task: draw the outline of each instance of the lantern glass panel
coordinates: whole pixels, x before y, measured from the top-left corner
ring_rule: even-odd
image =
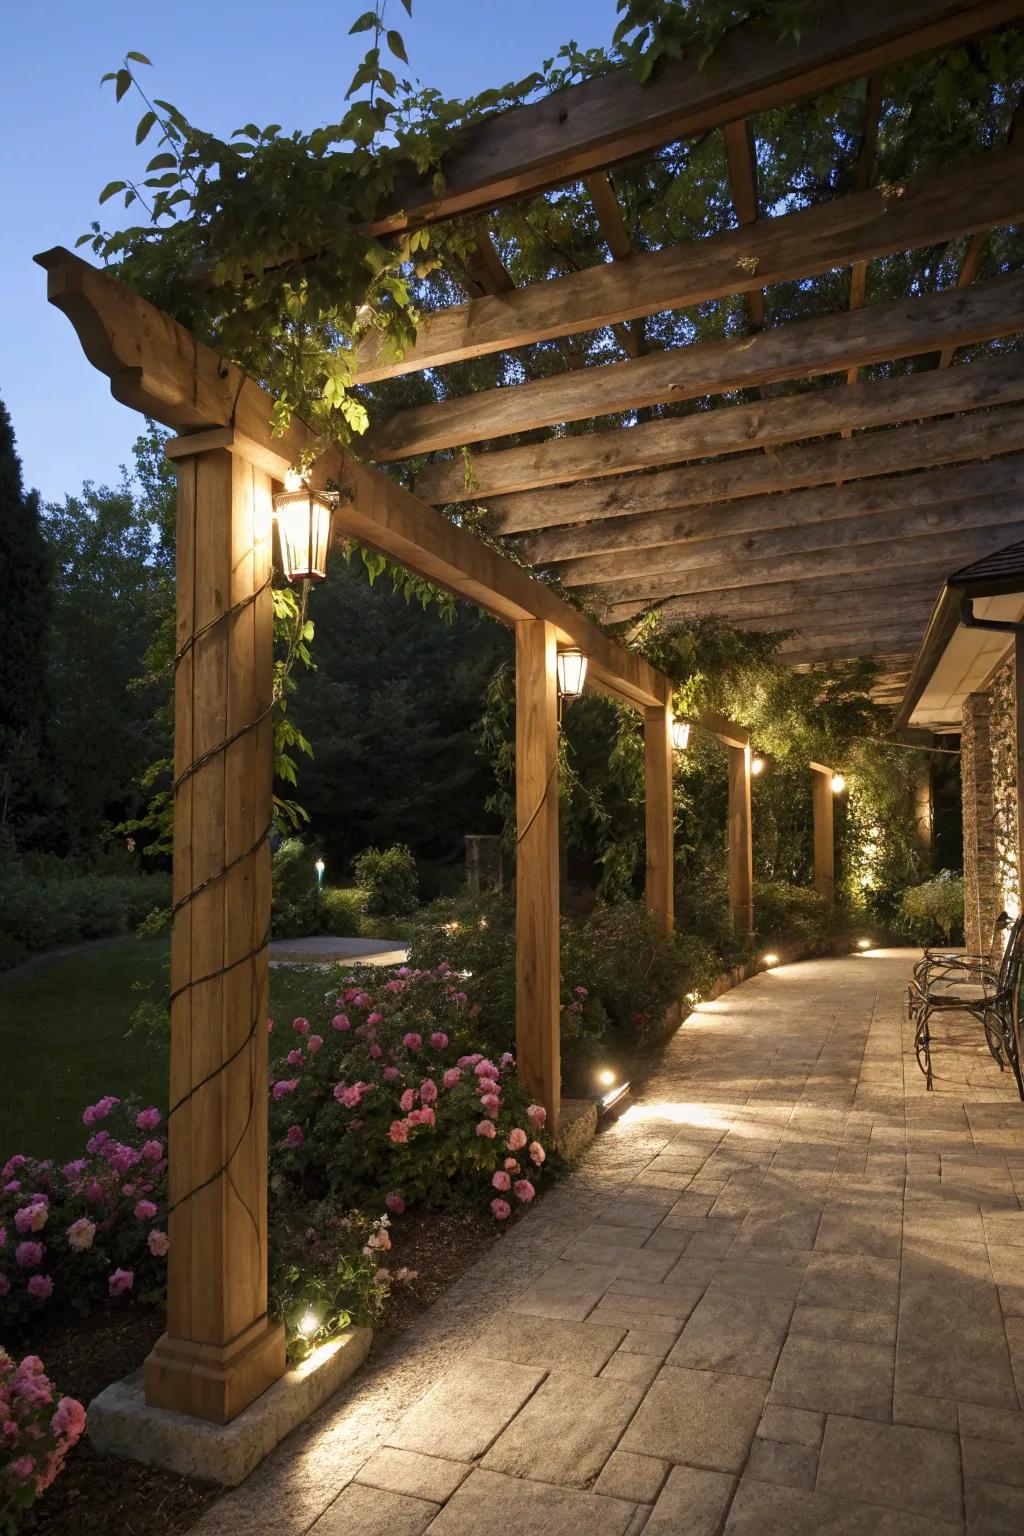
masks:
[[[588,658],[578,649],[566,649],[559,652],[557,658],[557,676],[559,693],[564,698],[574,699],[582,696],[587,669]]]
[[[302,580],[321,581],[325,579],[330,538],[332,506],[325,498],[306,488],[280,493],[274,498],[275,518],[278,527],[281,565],[286,578],[293,582]]]
[[[673,748],[678,751],[685,751],[688,746],[690,734],[690,722],[681,720],[673,720],[672,725],[672,740]]]

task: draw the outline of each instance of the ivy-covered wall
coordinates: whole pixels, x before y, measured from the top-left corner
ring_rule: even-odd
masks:
[[[1014,918],[1020,910],[1020,883],[1018,865],[1017,745],[1014,721],[1014,680],[1012,658],[999,669],[987,690],[968,696],[963,709],[961,747],[964,848],[965,931],[968,948],[975,951],[988,949],[995,917],[1004,909]]]
[[[996,885],[1001,909],[1016,917],[1020,910],[1020,884],[1018,864],[1017,746],[1014,713],[1014,666],[1012,657],[1000,669],[993,679],[990,691],[991,700],[989,730],[992,769],[993,837]]]

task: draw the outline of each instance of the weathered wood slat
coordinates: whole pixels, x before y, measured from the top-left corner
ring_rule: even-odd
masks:
[[[791,630],[799,633],[859,624],[863,626],[892,619],[894,605],[891,593],[867,594],[863,592],[852,593],[845,602],[841,595],[816,602],[809,602],[803,607],[771,614],[741,611],[729,618],[728,622],[741,629],[763,632],[778,630]],[[939,588],[934,582],[924,589],[917,586],[900,588],[899,611],[901,616],[925,622],[933,607]],[[725,619],[725,615],[719,612],[718,617]]]
[[[641,84],[626,70],[618,70],[519,108],[497,114],[468,129],[457,147],[443,158],[444,184],[439,191],[433,176],[399,183],[371,228],[381,234],[493,207],[503,201],[532,194],[676,140],[777,105],[824,92],[839,83],[1020,18],[1024,9],[1018,0],[988,0],[967,4],[957,0],[863,0],[855,7],[838,0],[823,0],[813,8],[799,40],[779,41],[773,28],[738,30],[707,64],[688,59],[668,62],[652,82]]]
[[[1024,454],[984,463],[853,483],[839,487],[815,488],[616,521],[575,530],[560,543],[553,534],[544,536],[546,553],[544,563],[556,565],[562,582],[576,583],[577,579],[611,579],[632,569],[657,569],[663,558],[683,546],[692,551],[695,563],[703,563],[705,544],[742,539],[745,545],[755,538],[778,532],[811,541],[823,531],[857,519],[864,528],[883,528],[904,516],[930,508],[990,501],[999,496],[1012,502],[1024,496]],[[828,536],[842,538],[842,529]]]
[[[783,581],[771,580],[756,585],[683,593],[658,605],[664,621],[714,617],[746,627],[783,628],[790,626],[783,621],[816,614],[828,614],[848,608],[866,612],[883,611],[893,603],[890,591],[881,590],[873,573],[860,574],[822,575],[804,580]],[[935,602],[949,572],[948,563],[927,558],[915,562],[899,591],[911,601],[921,596]]]
[[[913,550],[888,537],[881,541],[858,544],[840,543],[828,551],[813,549],[766,555],[749,542],[749,553],[742,553],[740,540],[729,556],[724,553],[710,564],[670,570],[653,563],[648,573],[605,585],[594,592],[607,622],[631,616],[654,602],[683,593],[764,585],[775,581],[819,578],[826,571],[835,577],[850,573],[876,572],[889,590],[897,590]],[[1024,536],[1024,517],[1008,514],[1004,503],[995,498],[987,525],[955,522],[954,531],[935,529],[927,539],[928,558],[949,563],[949,569],[995,551]],[[700,547],[706,551],[711,548],[710,541]]]
[[[725,502],[843,482],[847,483],[924,467],[958,463],[1024,449],[1024,408],[1021,404],[1004,410],[897,428],[859,437],[785,449],[770,455],[752,455],[718,464],[706,464],[495,499],[490,503],[497,533],[519,533],[535,528],[546,530],[525,541],[526,552],[534,563],[617,547],[629,538],[632,525],[644,525],[647,515],[678,508]]]
[[[571,374],[493,390],[400,411],[379,425],[366,446],[368,457],[389,460],[594,416],[611,415],[655,404],[690,399],[784,379],[827,374],[857,364],[869,364],[925,353],[942,344],[961,344],[1012,335],[1024,328],[1024,276],[1017,275],[958,290],[890,302],[859,311],[805,320],[735,340],[701,343],[609,365],[588,367]]]
[[[1023,215],[1020,148],[960,163],[944,174],[909,184],[899,198],[873,189],[658,252],[634,252],[627,261],[616,261],[494,296],[485,296],[426,316],[415,344],[400,361],[385,363],[377,357],[379,338],[369,337],[358,352],[358,380],[366,383],[563,335],[575,334],[666,310],[685,307],[734,293],[753,293],[774,282],[808,276],[889,253],[957,238],[975,229],[1009,223]]]
[[[898,659],[905,661],[908,671],[924,634],[911,631],[894,639],[888,637],[886,650],[872,651],[865,646],[863,637],[852,636],[847,639],[822,641],[818,644],[785,652],[780,658],[792,667],[809,667],[835,661],[856,660],[866,657],[888,664]]]
[[[957,368],[950,376],[933,370],[892,379],[865,381],[852,386],[811,389],[757,404],[726,406],[612,431],[576,435],[472,456],[470,486],[462,460],[447,460],[426,466],[415,479],[416,494],[437,506],[467,499],[490,504],[499,496],[546,485],[599,478],[722,454],[756,450],[839,432],[843,427],[869,428],[1024,400],[1024,353],[1013,354]]]
[[[271,426],[272,399],[257,383],[108,274],[100,272],[59,247],[36,259],[48,272],[49,298],[71,318],[91,363],[110,377],[112,394],[123,403],[185,434],[233,425],[227,436],[245,442],[245,455],[278,478],[320,444],[314,432],[297,417],[281,437],[273,437]],[[458,528],[387,477],[332,445],[317,462],[318,476],[336,481],[350,497],[335,516],[339,536],[349,534],[479,606],[510,625],[527,618],[544,618],[555,625],[560,643],[577,645],[587,652],[594,681],[638,708],[665,702],[672,690],[664,675],[602,633],[595,624],[542,583],[464,529]]]

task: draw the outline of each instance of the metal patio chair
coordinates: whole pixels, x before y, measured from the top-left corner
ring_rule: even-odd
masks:
[[[1020,1008],[1017,996],[1024,956],[1024,918],[1018,918],[1012,925],[997,971],[992,969],[987,959],[979,963],[977,957],[956,957],[972,959],[972,963],[962,967],[944,966],[941,960],[919,980],[916,976],[910,983],[909,1016],[915,1023],[914,1050],[929,1091],[933,1087],[930,1022],[933,1013],[966,1012],[982,1024],[990,1051],[1002,1071],[1006,1061],[1010,1062],[1022,1100],[1024,1093],[1021,1077],[1021,1054],[1019,1048],[1019,1027],[1015,1022],[1014,1007]],[[965,986],[977,989],[966,993]]]

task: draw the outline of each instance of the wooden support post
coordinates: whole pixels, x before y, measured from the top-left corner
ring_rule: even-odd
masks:
[[[752,851],[750,747],[729,745],[728,750],[728,853],[730,904],[734,926],[739,933],[751,933],[753,929],[753,866]]]
[[[271,481],[264,471],[223,448],[182,457],[178,465],[177,576],[177,648],[183,654],[176,673],[175,710],[173,892],[177,904],[172,929],[169,1162],[169,1235],[167,1327],[145,1364],[146,1403],[221,1423],[230,1420],[285,1372],[284,1328],[267,1317],[267,1078],[268,942],[271,905],[269,827],[272,790],[272,726]]]
[[[674,832],[672,712],[670,704],[660,707],[648,707],[644,714],[646,870],[645,896],[647,908],[665,934],[671,934],[674,924]]]
[[[932,760],[930,754],[926,763],[919,772],[914,783],[914,808],[915,842],[921,865],[922,874],[931,873],[933,862],[934,819]]]
[[[557,647],[555,626],[544,619],[516,622],[516,789],[517,817],[516,896],[517,965],[516,984],[516,1046],[519,1076],[535,1100],[546,1107],[550,1133],[557,1135],[560,1104],[560,949],[559,928],[558,751]]]
[[[814,860],[814,889],[830,902],[834,902],[834,847],[832,769],[812,764],[811,773]]]
[[[1018,915],[1024,911],[1024,636],[1018,631],[1014,637],[1014,700],[1016,843]]]

